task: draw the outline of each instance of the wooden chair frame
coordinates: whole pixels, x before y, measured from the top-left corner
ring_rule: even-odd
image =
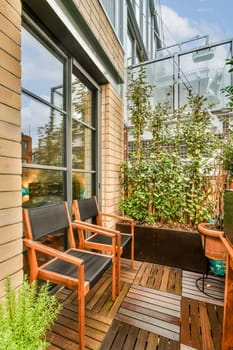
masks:
[[[131,238],[131,263],[132,269],[134,264],[134,228],[135,224],[133,219],[118,215],[105,213],[99,210],[98,204],[96,196],[87,199],[73,200],[73,210],[75,218],[75,222],[80,223],[85,223],[89,229],[96,227],[97,226],[85,221],[87,219],[92,218],[96,218],[96,224],[102,229],[117,235],[117,273],[118,277],[117,280],[120,281],[120,259],[123,252],[122,239],[123,236]],[[130,233],[123,233],[119,231],[107,228],[103,226],[102,219],[103,217],[107,217],[116,219],[120,221],[125,222],[123,221],[130,223]],[[80,241],[83,243],[86,248],[101,250],[102,243],[93,242],[93,235],[85,239],[84,236],[80,237]],[[80,212],[79,203],[83,201],[90,201],[92,208],[89,214],[83,218]],[[120,284],[117,284],[117,292],[119,295],[120,289]],[[80,232],[80,234],[84,234]]]
[[[92,227],[92,232],[111,238],[112,242],[112,245],[103,245],[101,250],[108,252],[108,255],[101,254],[96,252],[91,252],[84,249],[76,248],[73,230],[75,228],[80,232],[83,230],[88,230],[87,225],[82,225],[82,223],[72,223],[70,217],[68,207],[66,202],[60,203],[60,204],[28,209],[23,209],[23,216],[25,233],[24,244],[28,249],[28,255],[30,271],[30,281],[38,279],[49,281],[56,284],[61,285],[73,290],[77,290],[78,302],[79,339],[79,349],[84,350],[85,336],[85,297],[90,289],[90,281],[85,279],[85,260],[73,255],[80,255],[89,258],[111,261],[112,267],[112,299],[114,302],[116,295],[116,234],[96,227]],[[67,233],[69,245],[69,249],[64,252],[47,246],[39,241],[34,239],[34,233],[35,231],[31,217],[31,210],[36,210],[41,213],[45,207],[47,212],[44,211],[45,215],[44,219],[49,220],[50,214],[48,213],[54,213],[57,208],[60,210],[64,211],[67,218],[67,227],[63,227],[60,229],[67,229]],[[58,262],[65,262],[76,266],[75,271],[77,268],[77,275],[65,273],[59,270],[49,270],[50,265]],[[37,252],[41,252],[53,258],[42,265],[38,266]],[[54,232],[50,231],[40,235],[41,238]],[[99,270],[99,274],[106,270],[106,265],[104,268]],[[81,242],[81,246],[83,247],[86,245]]]

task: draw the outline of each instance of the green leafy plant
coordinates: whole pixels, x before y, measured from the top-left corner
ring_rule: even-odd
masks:
[[[220,183],[211,179],[220,176],[221,171],[217,173],[216,169],[220,169],[221,158],[220,153],[222,142],[209,128],[210,124],[210,116],[206,99],[189,91],[187,105],[173,111],[169,102],[158,103],[152,111],[150,100],[153,96],[153,88],[147,81],[144,68],[140,68],[135,81],[132,72],[127,96],[129,102],[130,122],[135,151],[130,153],[128,158],[121,166],[122,199],[119,206],[127,215],[142,223],[178,226],[188,226],[194,228],[201,222],[218,215],[216,201],[221,202],[222,192],[215,187]],[[146,128],[150,131],[152,136],[149,146],[143,148],[143,134]]]
[[[49,284],[44,284],[39,288],[35,280],[31,285],[28,281],[26,276],[23,282],[17,292],[12,288],[10,278],[6,278],[5,289],[5,297],[4,301],[0,303],[0,349],[15,350],[21,350],[25,349],[30,350],[46,350],[49,345],[46,340],[46,331],[50,329],[54,321],[61,309],[61,306],[58,302],[55,296],[51,296],[48,294]]]

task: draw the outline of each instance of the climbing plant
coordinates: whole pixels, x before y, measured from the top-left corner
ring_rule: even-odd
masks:
[[[221,162],[220,152],[221,148],[221,142],[218,136],[212,133],[210,129],[210,116],[206,99],[189,91],[187,105],[174,111],[169,102],[157,103],[153,110],[150,102],[153,97],[154,91],[153,87],[148,83],[145,68],[141,67],[135,79],[132,71],[130,74],[130,82],[127,96],[128,100],[130,127],[131,136],[133,140],[134,152],[129,152],[128,158],[121,165],[122,196],[120,206],[125,214],[132,217],[141,223],[158,224],[165,224],[174,226],[187,225],[194,227],[200,222],[206,220],[214,215],[215,204],[210,196],[213,192],[211,178],[217,163]],[[151,136],[149,145],[143,147],[143,136],[145,131],[150,132]]]

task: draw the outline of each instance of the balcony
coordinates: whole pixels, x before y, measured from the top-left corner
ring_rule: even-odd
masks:
[[[197,289],[195,282],[200,274],[172,267],[139,261],[135,261],[134,269],[131,269],[130,260],[123,258],[121,266],[121,292],[113,303],[111,299],[111,271],[107,271],[86,297],[86,332],[85,337],[86,349],[116,350],[125,349],[145,350],[154,349],[160,350],[181,349],[185,350],[190,349],[216,350],[221,349],[223,310],[223,300],[215,299],[206,296]],[[47,339],[51,344],[48,350],[61,350],[78,349],[77,316],[77,294],[67,289],[61,289],[57,292],[57,296],[63,304],[63,308],[52,329],[47,335]],[[223,296],[223,288],[215,287],[219,297]]]

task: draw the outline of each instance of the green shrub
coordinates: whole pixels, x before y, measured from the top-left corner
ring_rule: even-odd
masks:
[[[10,278],[6,278],[5,291],[5,297],[4,301],[0,303],[0,349],[13,350],[46,350],[49,344],[46,341],[46,331],[50,329],[60,310],[61,310],[61,306],[58,302],[55,296],[48,295],[49,283],[44,284],[39,288],[36,282],[30,284],[25,276],[23,283],[19,289],[16,292],[11,285]]]
[[[130,80],[127,93],[130,125],[129,132],[133,139],[135,151],[130,153],[127,160],[121,164],[121,174],[122,194],[120,206],[125,215],[133,218],[140,223],[144,223],[176,226],[183,225],[195,228],[199,223],[220,215],[215,211],[221,207],[215,203],[221,202],[222,191],[213,187],[211,179],[221,174],[221,167],[222,161],[220,155],[223,145],[219,137],[210,130],[210,119],[209,106],[203,96],[195,95],[189,91],[186,105],[174,111],[169,102],[159,102],[153,110],[149,101],[153,98],[153,88],[148,82],[145,72],[145,68],[141,67],[134,78],[133,71],[129,76]],[[144,130],[151,131],[150,147],[143,145]]]

